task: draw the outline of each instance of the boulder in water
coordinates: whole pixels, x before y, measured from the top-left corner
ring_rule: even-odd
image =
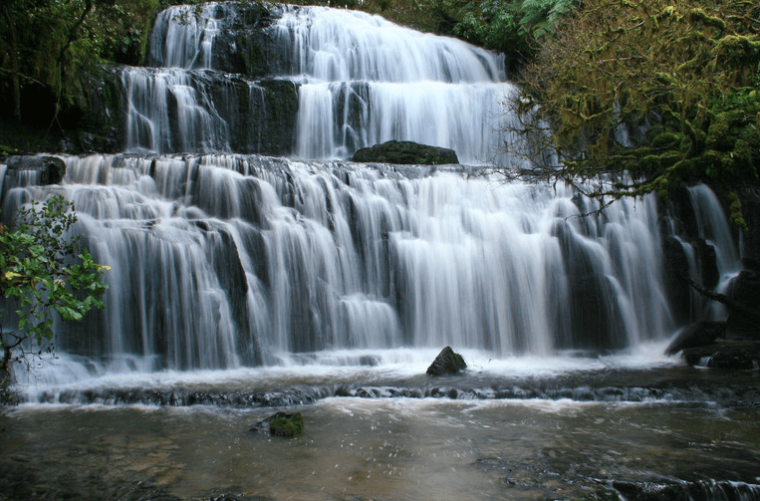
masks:
[[[452,374],[456,374],[466,369],[467,365],[462,356],[454,352],[450,346],[446,346],[438,355],[431,365],[428,368],[426,372],[429,375],[438,376]]]
[[[685,349],[703,346],[713,343],[716,338],[724,335],[726,328],[726,322],[700,321],[682,330],[670,344],[664,352],[668,356],[673,355]]]
[[[304,421],[301,413],[289,414],[282,412],[277,413],[251,427],[249,431],[257,432],[264,430],[268,431],[272,435],[288,438],[302,435],[304,430]]]
[[[738,371],[757,370],[760,366],[760,344],[746,341],[720,341],[709,345],[692,348],[685,348],[682,352],[683,359],[689,365],[729,371]]]
[[[394,140],[370,147],[358,149],[351,160],[355,162],[369,162],[411,165],[426,165],[459,164],[458,158],[454,150],[407,141],[398,141]]]

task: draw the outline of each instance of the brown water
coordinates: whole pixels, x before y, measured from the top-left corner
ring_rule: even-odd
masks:
[[[709,402],[585,403],[566,400],[474,401],[399,398],[389,399],[329,398],[308,406],[287,409],[302,412],[307,427],[303,436],[291,440],[269,437],[248,431],[251,425],[273,413],[272,409],[235,410],[201,406],[190,407],[25,405],[13,410],[0,420],[6,431],[0,434],[0,473],[20,464],[38,473],[34,482],[58,485],[74,478],[82,488],[98,489],[103,483],[112,487],[108,497],[118,499],[118,486],[155,485],[165,493],[183,498],[206,498],[223,493],[249,499],[301,499],[305,500],[360,499],[393,500],[573,499],[618,480],[642,482],[721,480],[760,483],[760,425],[757,408],[723,409]],[[81,479],[85,476],[95,480],[89,488]]]

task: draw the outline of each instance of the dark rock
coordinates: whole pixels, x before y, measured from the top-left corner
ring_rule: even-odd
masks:
[[[715,247],[704,239],[701,238],[697,240],[696,249],[700,264],[700,271],[702,279],[702,285],[706,288],[712,290],[718,285],[720,279],[720,275],[717,263],[717,256]]]
[[[689,365],[693,367],[697,366],[702,367],[706,367],[708,361],[716,351],[716,345],[710,343],[710,345],[691,348],[684,348],[682,351],[683,360]]]
[[[466,369],[467,365],[462,356],[454,352],[448,345],[441,351],[433,362],[428,368],[426,372],[429,375],[437,376],[451,374],[456,374]]]
[[[666,211],[670,217],[670,221],[674,226],[673,230],[676,234],[683,235],[688,239],[697,238],[699,235],[699,224],[687,186],[681,185],[672,190],[669,195]]]
[[[209,259],[214,265],[221,286],[228,296],[229,303],[232,308],[233,319],[236,326],[238,351],[244,364],[248,366],[260,365],[262,362],[261,349],[255,336],[251,335],[247,303],[248,285],[246,276],[234,238],[227,227],[223,225],[214,225],[213,231],[208,235]]]
[[[753,270],[743,270],[731,283],[728,296],[736,301],[757,312],[760,311],[760,272]],[[729,310],[729,315],[727,321],[728,337],[738,339],[760,339],[760,326],[754,321],[746,316],[735,310]]]
[[[760,369],[760,343],[743,341],[725,341],[709,345],[683,349],[683,358],[689,365],[705,367],[729,371],[743,371]]]
[[[37,155],[35,156],[11,156],[7,160],[8,171],[6,175],[10,177],[9,182],[10,186],[22,185],[22,177],[19,172],[26,171],[35,171],[39,172],[38,184],[43,185],[60,184],[66,172],[66,166],[64,161],[57,157],[45,155]]]
[[[750,258],[743,258],[742,263],[744,268],[751,271],[760,272],[760,259]]]
[[[114,153],[123,150],[123,145],[126,107],[122,88],[120,67],[99,66],[77,74],[79,91],[71,103],[66,105],[61,112],[59,119],[64,130],[73,133],[73,144],[64,150],[82,153],[103,152]]]
[[[304,421],[301,413],[287,414],[283,412],[277,412],[277,413],[258,423],[248,430],[254,432],[259,432],[263,430],[267,431],[272,435],[288,438],[302,435],[304,431]]]
[[[594,263],[595,257],[583,240],[573,229],[568,221],[556,221],[552,229],[552,235],[559,240],[566,272],[570,299],[570,329],[569,336],[559,340],[559,347],[586,350],[603,350],[623,348],[626,342],[620,309],[615,297],[615,289],[609,277],[601,273]],[[568,322],[566,318],[553,318],[554,325],[562,325]],[[561,311],[558,306],[554,311]]]
[[[380,361],[380,357],[369,355],[364,355],[359,358],[359,365],[363,366],[367,366],[371,367],[379,365]]]
[[[663,274],[666,293],[669,300],[670,308],[676,322],[681,325],[688,323],[691,319],[691,290],[687,283],[679,277],[684,276],[689,276],[689,264],[686,252],[681,241],[672,235],[668,235],[663,240]]]
[[[748,370],[756,370],[760,369],[760,347],[756,346],[752,349],[747,347],[741,347],[723,348],[715,352],[707,361],[707,367],[725,370],[741,371]]]
[[[693,348],[707,345],[715,341],[715,339],[721,336],[725,333],[726,323],[722,322],[700,321],[682,330],[665,350],[665,354],[669,356],[677,353],[687,348]]]
[[[746,185],[735,190],[740,199],[742,215],[749,229],[747,232],[743,232],[734,227],[732,229],[737,236],[741,232],[741,252],[743,256],[756,260],[760,260],[760,186],[756,183],[753,185]]]
[[[58,157],[46,156],[41,157],[43,173],[42,174],[41,184],[49,185],[52,184],[60,184],[64,177],[66,170],[66,166],[64,161]]]
[[[378,145],[360,149],[353,155],[352,162],[373,162],[380,163],[426,165],[459,164],[458,158],[453,150],[406,141],[390,141]]]

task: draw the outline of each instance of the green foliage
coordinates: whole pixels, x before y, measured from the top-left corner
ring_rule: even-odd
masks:
[[[491,0],[468,1],[464,0],[434,0],[433,4],[443,17],[449,20],[451,33],[469,42],[491,49],[509,54],[519,53],[526,57],[532,52],[535,42],[544,40],[552,36],[557,22],[578,3],[577,0],[515,0],[511,1]]]
[[[614,189],[592,193],[599,197],[637,196],[654,191],[665,198],[673,186],[686,181],[697,180],[727,187],[757,178],[760,159],[760,37],[759,5],[741,0],[721,2],[709,0],[629,0],[611,3],[600,0],[586,0],[583,10],[565,19],[554,38],[543,45],[534,64],[525,69],[525,92],[518,106],[534,139],[550,140],[536,148],[558,151],[562,164],[537,166],[531,174],[568,180],[595,176],[601,173],[632,173],[634,181],[619,180]],[[743,227],[738,204],[732,204],[732,221]],[[621,139],[621,130],[631,131],[631,145]],[[542,123],[552,125],[548,135]]]
[[[0,345],[4,350],[4,358],[0,370],[0,374],[7,372],[11,354],[10,350],[30,338],[39,345],[53,337],[53,310],[64,320],[81,320],[85,314],[93,308],[103,308],[101,297],[108,286],[101,281],[103,273],[108,267],[96,264],[88,251],[80,246],[78,238],[68,238],[68,232],[77,220],[73,205],[57,195],[43,203],[33,202],[31,206],[20,209],[17,214],[17,222],[10,228],[0,227],[0,291],[4,297],[16,299],[21,307],[14,312],[18,319],[18,332],[7,334],[5,345],[0,336]],[[15,342],[6,342],[11,337]]]
[[[80,88],[79,74],[92,65],[107,61],[131,64],[139,64],[144,53],[148,35],[156,12],[160,5],[160,0],[4,0],[0,14],[0,90],[18,103],[24,87],[35,85],[43,88],[50,95],[49,115],[56,116],[60,108],[72,103]],[[24,115],[21,111],[16,118],[21,119]]]

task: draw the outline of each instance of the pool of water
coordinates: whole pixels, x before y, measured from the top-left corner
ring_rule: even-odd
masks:
[[[393,500],[574,499],[606,492],[618,496],[612,483],[629,482],[643,487],[686,482],[740,486],[754,496],[760,496],[760,408],[744,397],[757,394],[760,380],[756,373],[727,374],[682,367],[600,369],[591,368],[535,377],[473,370],[461,377],[438,379],[395,372],[381,367],[315,371],[277,369],[201,377],[163,374],[153,381],[154,395],[205,391],[222,402],[244,388],[256,387],[272,393],[298,387],[303,394],[315,396],[305,404],[275,405],[188,405],[180,399],[171,404],[121,403],[102,398],[115,381],[79,385],[72,403],[60,403],[61,391],[49,387],[28,389],[28,403],[7,410],[0,422],[0,472],[32,471],[28,484],[36,484],[49,495],[73,481],[69,489],[106,489],[111,498],[138,499],[117,493],[129,486],[151,486],[172,499],[212,499]],[[250,431],[251,427],[279,409],[303,414],[306,432],[300,437],[284,439]],[[138,377],[122,383],[126,387],[149,384]],[[706,496],[710,499],[734,499],[726,496]]]

